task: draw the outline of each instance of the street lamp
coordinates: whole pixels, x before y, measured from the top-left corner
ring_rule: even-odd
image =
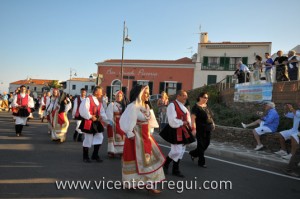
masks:
[[[124,52],[124,43],[127,42],[131,42],[131,40],[128,35],[128,27],[127,29],[126,24],[124,20],[123,33],[122,48],[122,52],[121,67],[121,78],[120,91],[122,91],[123,75],[123,68]],[[125,37],[125,33],[126,31],[126,35]]]
[[[77,76],[76,71],[75,69],[70,68],[70,73],[69,86],[69,94],[70,96],[71,82],[72,75]],[[75,72],[73,75],[74,70]]]

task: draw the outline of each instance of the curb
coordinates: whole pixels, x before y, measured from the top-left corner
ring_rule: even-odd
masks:
[[[288,160],[285,160],[274,154],[265,152],[263,151],[255,151],[252,149],[241,147],[234,146],[227,143],[219,143],[212,140],[212,141],[206,152],[206,156],[216,156],[220,158],[224,158],[235,159],[239,160],[245,163],[254,163],[263,166],[274,168],[276,169],[283,168],[288,165]],[[153,133],[153,136],[158,143],[161,144],[165,145],[169,145],[171,144],[167,142],[156,133]],[[196,148],[197,144],[193,143],[187,146],[187,150],[190,150]]]

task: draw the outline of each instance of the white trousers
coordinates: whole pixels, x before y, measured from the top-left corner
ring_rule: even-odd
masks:
[[[186,146],[182,144],[171,144],[171,150],[168,155],[170,158],[176,162],[180,159],[182,159],[185,152]]]
[[[26,125],[27,119],[27,117],[21,117],[15,116],[15,120],[16,118],[15,123],[17,125]]]
[[[76,129],[75,130],[80,134],[84,133],[80,130],[82,129],[79,129],[80,123],[81,125],[81,120],[76,120]]]
[[[83,147],[87,147],[89,148],[93,145],[98,145],[102,144],[103,140],[103,133],[101,132],[102,133],[91,134],[84,133]]]

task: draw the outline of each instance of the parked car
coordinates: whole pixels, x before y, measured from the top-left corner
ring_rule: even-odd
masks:
[[[159,100],[157,99],[161,98],[161,94],[153,94],[155,95],[151,95],[149,99],[149,101]]]

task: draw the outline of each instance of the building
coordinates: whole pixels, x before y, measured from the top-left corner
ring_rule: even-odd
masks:
[[[94,80],[91,76],[90,78],[71,78],[71,79],[61,83],[62,84],[64,88],[64,92],[74,96],[76,95],[80,95],[80,92],[81,88],[85,88],[87,90],[87,94],[91,94],[95,86],[95,78]]]
[[[198,45],[197,59],[195,68],[193,88],[201,87],[202,86],[216,83],[227,78],[229,82],[236,69],[237,62],[241,61],[247,65],[251,68],[252,65],[255,61],[255,56],[260,55],[263,59],[266,52],[271,53],[271,42],[211,42],[208,39],[208,32],[203,32],[200,36],[200,42]]]
[[[106,92],[109,99],[113,99],[113,94],[119,90],[122,82],[122,91],[127,95],[134,85],[138,84],[145,85],[149,85],[150,89],[150,94],[157,94],[165,90],[169,95],[175,94],[177,90],[182,89],[189,90],[193,88],[193,82],[195,63],[190,59],[185,57],[177,60],[123,60],[123,80],[121,77],[121,59],[112,59],[97,63],[96,64],[98,67],[98,73],[101,78],[101,85]]]
[[[24,80],[20,80],[13,82],[12,81],[9,85],[9,92],[13,92],[19,87],[22,85],[25,85],[28,90],[31,90],[32,93],[35,98],[42,94],[44,91],[49,90],[51,89],[48,87],[48,83],[49,83],[55,80],[38,79],[34,79],[28,78]]]

